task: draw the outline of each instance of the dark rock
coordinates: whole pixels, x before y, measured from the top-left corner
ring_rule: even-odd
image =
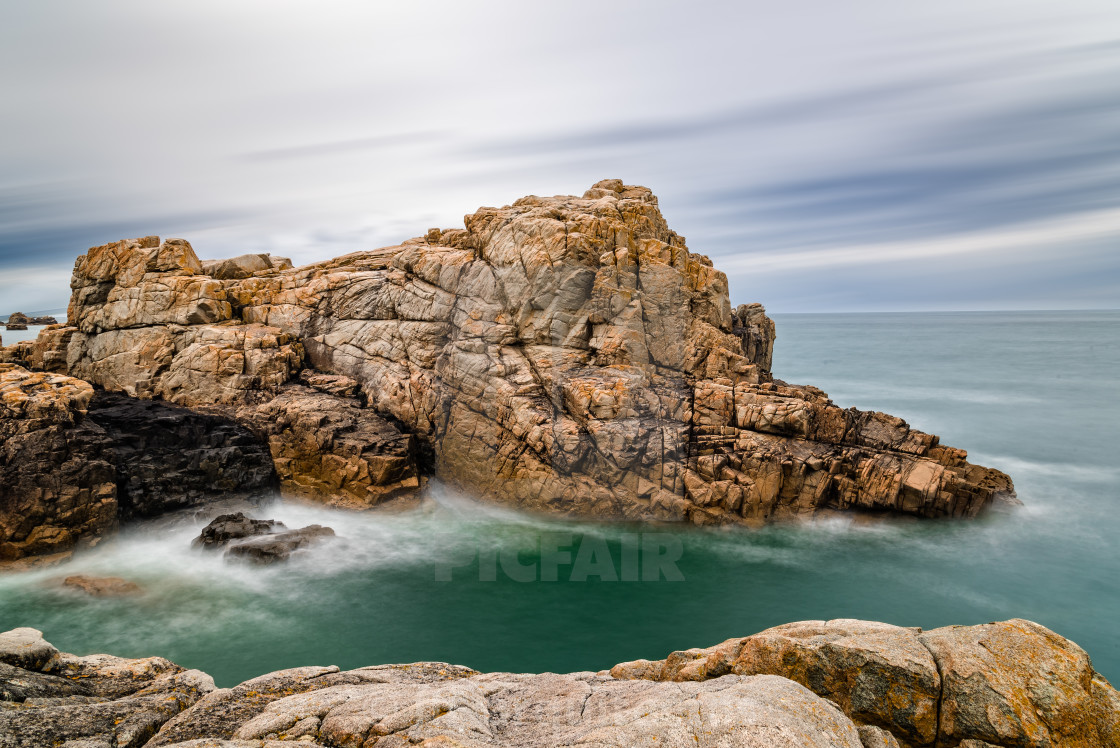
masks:
[[[271,534],[279,528],[284,528],[284,524],[274,520],[261,520],[249,518],[241,512],[230,514],[224,514],[217,517],[207,525],[191,545],[207,547],[222,546],[233,540],[243,539],[252,536]]]
[[[201,505],[219,499],[239,498],[262,499],[275,491],[275,476],[267,447],[248,429],[225,417],[196,411],[159,401],[141,400],[118,393],[98,391],[90,405],[89,419],[102,427],[111,440],[116,457],[119,514],[122,519],[154,517],[181,508]]]
[[[9,322],[6,326],[8,330],[27,330],[29,325],[22,323],[15,323]]]
[[[266,564],[287,560],[295,550],[309,546],[335,534],[333,529],[315,524],[295,530],[252,538],[230,544],[226,553],[228,557],[247,559],[255,563]]]

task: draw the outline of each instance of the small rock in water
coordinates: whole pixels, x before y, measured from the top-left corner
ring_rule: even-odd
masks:
[[[277,529],[286,529],[282,522],[274,520],[262,520],[250,518],[241,512],[230,514],[224,514],[217,517],[206,526],[192,543],[193,546],[213,547],[225,545],[231,541],[254,536],[274,534]]]
[[[95,577],[87,575],[73,575],[65,578],[62,583],[64,587],[81,591],[93,597],[124,597],[138,595],[143,593],[142,588],[134,582],[118,577]]]
[[[294,530],[287,530],[283,523],[275,520],[263,520],[251,518],[240,512],[218,516],[206,526],[192,544],[196,547],[227,547],[226,557],[243,558],[257,563],[264,564],[287,560],[293,551],[307,546],[325,537],[334,536],[334,530],[317,524]]]
[[[243,558],[259,564],[267,564],[287,560],[294,551],[335,535],[333,529],[316,524],[295,530],[251,538],[230,544],[226,553],[227,557]]]

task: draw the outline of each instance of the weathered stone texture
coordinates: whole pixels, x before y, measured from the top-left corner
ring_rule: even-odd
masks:
[[[1120,696],[1093,668],[1087,654],[1074,643],[1033,622],[1015,619],[976,626],[954,626],[927,631],[856,620],[810,621],[782,625],[745,638],[731,639],[714,647],[673,652],[663,661],[643,660],[618,664],[610,672],[616,678],[664,681],[705,681],[728,673],[778,675],[792,679],[839,706],[855,723],[887,730],[902,746],[964,746],[969,745],[1028,746],[1032,748],[1084,748],[1120,745]]]

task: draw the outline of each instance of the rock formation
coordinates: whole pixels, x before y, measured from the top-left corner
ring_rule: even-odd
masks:
[[[838,408],[819,389],[776,381],[770,371],[775,326],[758,304],[730,308],[726,277],[669,229],[650,190],[607,179],[578,197],[524,198],[505,208],[484,208],[465,218],[465,229],[432,230],[423,238],[300,268],[264,255],[201,263],[187,241],[149,237],[92,248],[75,263],[68,325],[46,329],[30,354],[32,367],[69,374],[110,390],[226,414],[267,440],[283,488],[355,507],[413,495],[427,473],[482,497],[551,512],[716,523],[750,523],[840,509],[968,518],[1013,490],[1007,475],[967,463],[965,454],[887,414]]]
[[[1099,748],[1120,744],[1120,695],[1092,669],[1088,656],[1073,643],[1036,624],[1022,620],[928,631],[849,620],[793,623],[711,648],[673,653],[665,661],[623,663],[600,673],[540,674],[483,673],[445,662],[373,666],[342,672],[336,667],[299,667],[263,675],[229,689],[215,689],[211,678],[156,657],[129,660],[103,655],[80,657],[60,653],[31,628],[0,634],[0,746],[19,748],[82,740],[84,745],[270,748],[285,746],[407,746],[477,748],[484,746],[721,746],[725,748],[917,748],[931,745],[946,748]]]

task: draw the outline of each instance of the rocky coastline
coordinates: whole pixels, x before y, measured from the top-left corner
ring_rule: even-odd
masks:
[[[230,688],[216,688],[211,677],[156,656],[130,660],[100,653],[81,657],[58,652],[36,629],[22,628],[0,634],[0,745],[4,748],[174,746],[178,748],[279,748],[286,746],[477,748],[484,746],[720,746],[724,748],[1096,748],[1120,745],[1120,695],[1093,669],[1088,655],[1075,644],[1033,622],[1017,619],[975,626],[952,626],[926,631],[858,620],[808,621],[781,626],[712,647],[670,653],[664,660],[626,662],[604,671],[555,674],[480,673],[468,667],[437,662],[371,666],[342,672],[338,667],[305,666],[265,674]]]
[[[186,240],[146,237],[92,248],[75,261],[67,325],[50,325],[34,340],[0,349],[1,432],[0,560],[64,553],[111,532],[118,521],[204,503],[216,492],[250,495],[268,489],[353,509],[416,503],[430,476],[484,499],[535,511],[606,518],[748,525],[838,511],[964,518],[1015,496],[1010,478],[888,414],[839,408],[819,388],[783,383],[770,370],[776,328],[759,304],[730,306],[726,276],[669,228],[650,190],[607,179],[580,196],[528,197],[466,216],[464,229],[430,230],[424,237],[295,269],[286,258],[258,254],[202,262]],[[47,480],[43,469],[52,460],[64,467]],[[190,458],[175,457],[175,444],[190,445]]]

